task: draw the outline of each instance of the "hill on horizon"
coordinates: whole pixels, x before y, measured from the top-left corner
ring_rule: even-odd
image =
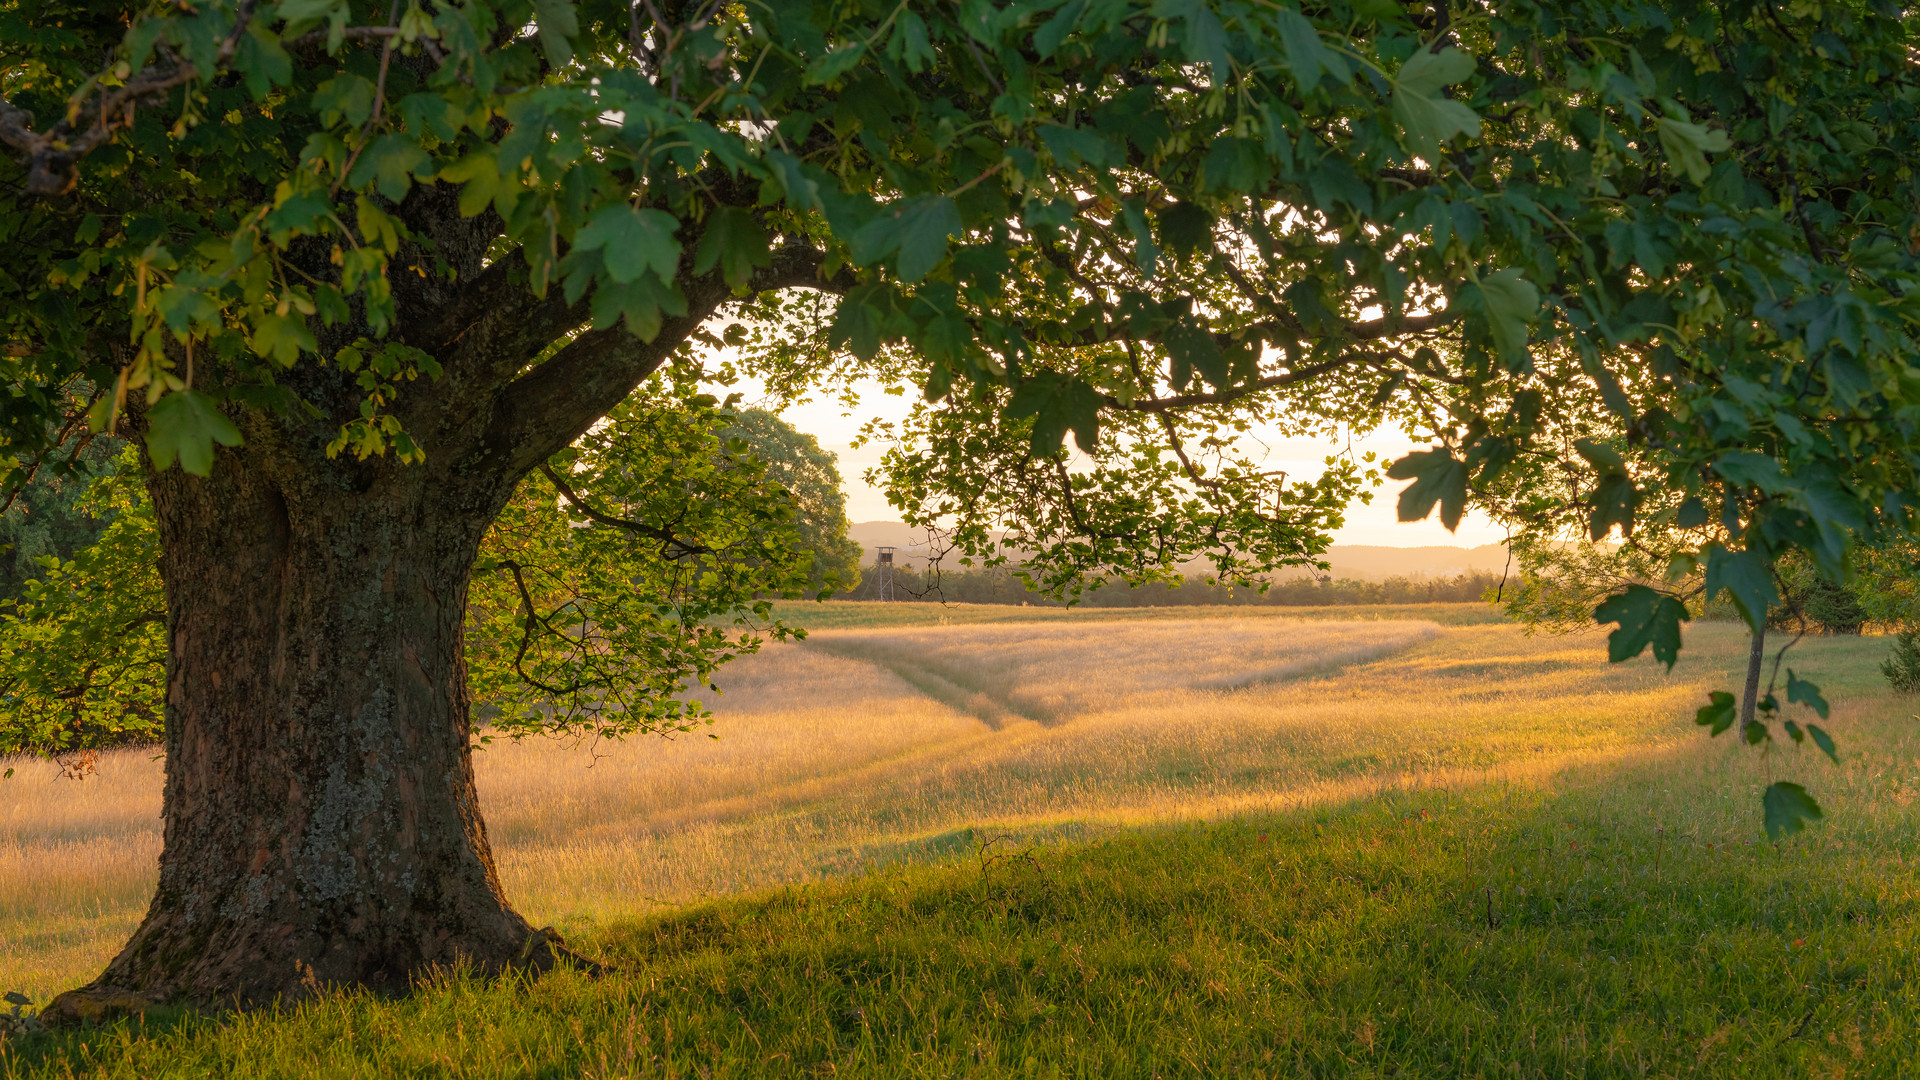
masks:
[[[1431,545],[1407,547],[1335,544],[1326,553],[1333,577],[1377,581],[1392,577],[1426,578],[1448,577],[1475,572],[1501,573],[1508,566],[1506,545],[1490,544],[1475,546]],[[865,549],[862,560],[868,566],[876,560],[875,547],[894,546],[896,565],[917,568],[925,564],[932,549],[925,531],[897,521],[869,521],[850,524],[847,535]],[[951,558],[946,565],[953,569],[959,569]]]

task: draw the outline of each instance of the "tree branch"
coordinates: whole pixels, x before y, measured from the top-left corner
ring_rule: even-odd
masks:
[[[1101,400],[1107,407],[1122,411],[1163,414],[1181,409],[1214,404],[1228,404],[1258,393],[1295,384],[1340,368],[1357,359],[1371,359],[1370,354],[1343,353],[1328,360],[1242,385],[1207,393],[1191,393],[1162,398],[1149,398],[1124,401],[1109,395],[1101,395]]]
[[[33,115],[0,97],[0,141],[23,155],[28,168],[27,191],[40,195],[62,195],[73,187],[76,177],[74,166],[80,159],[111,140],[119,129],[132,126],[135,105],[200,77],[193,63],[178,62],[167,68],[147,68],[129,78],[123,86],[99,94],[96,102],[70,102],[68,116],[42,134],[32,131]],[[212,67],[220,71],[231,61],[253,15],[254,0],[240,0],[233,29],[220,41]],[[84,130],[74,127],[73,119],[91,115],[92,121]]]
[[[538,469],[570,503],[594,522],[616,528],[660,542],[662,558],[676,560],[689,556],[715,553],[713,548],[688,542],[678,537],[670,530],[611,515],[595,507],[580,495],[547,464],[543,462]]]

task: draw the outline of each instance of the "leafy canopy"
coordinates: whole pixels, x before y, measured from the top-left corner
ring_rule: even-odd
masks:
[[[470,691],[482,705],[483,739],[541,734],[595,737],[691,731],[711,717],[685,690],[711,684],[720,665],[759,648],[763,638],[799,635],[772,617],[770,596],[800,596],[816,573],[803,533],[815,531],[803,509],[736,430],[742,416],[691,390],[655,379],[635,393],[601,426],[522,485],[483,540],[468,603],[465,648]],[[166,602],[158,569],[160,544],[137,453],[130,449],[88,489],[79,507],[107,524],[74,558],[42,557],[39,571],[0,610],[0,754],[31,752],[73,759],[101,746],[158,739],[164,725]]]
[[[863,370],[920,387],[926,400],[888,459],[893,497],[912,519],[951,522],[969,553],[997,560],[1000,528],[1047,586],[1069,590],[1088,573],[1151,579],[1204,552],[1230,577],[1315,559],[1365,472],[1343,458],[1310,482],[1272,475],[1233,435],[1403,422],[1434,445],[1395,464],[1404,518],[1505,499],[1537,525],[1632,537],[1656,515],[1714,536],[1669,557],[1760,625],[1775,592],[1771,567],[1794,551],[1840,581],[1856,546],[1910,530],[1920,370],[1914,369],[1914,76],[1905,17],[1873,4],[1482,2],[1440,9],[1375,1],[1035,0],[1008,4],[763,0],[738,5],[406,0],[389,8],[338,0],[53,6],[12,0],[0,9],[0,137],[24,157],[0,230],[26,257],[0,293],[15,394],[0,402],[0,431],[23,464],[49,446],[66,392],[91,397],[97,427],[133,416],[157,466],[202,470],[240,436],[229,416],[300,408],[294,373],[328,365],[354,377],[359,405],[338,422],[337,453],[424,455],[405,415],[456,383],[395,318],[403,283],[444,273],[430,207],[493,222],[490,255],[537,296],[558,294],[586,325],[669,342],[720,287],[761,327],[743,361],[775,383],[801,388]],[[1678,650],[1683,607],[1648,585],[1602,604],[1618,658]],[[1806,820],[1811,796],[1777,787],[1766,799],[1770,823]],[[807,285],[832,299],[793,299],[779,285]]]

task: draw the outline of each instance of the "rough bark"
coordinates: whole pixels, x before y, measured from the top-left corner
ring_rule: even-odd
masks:
[[[460,218],[449,189],[420,186],[402,209],[453,266],[454,286],[423,276],[394,275],[402,338],[434,353],[446,370],[442,380],[411,383],[393,409],[428,455],[425,466],[327,457],[323,449],[363,396],[348,373],[333,365],[299,364],[281,382],[305,404],[284,411],[232,410],[246,443],[218,453],[207,479],[170,471],[150,477],[168,606],[165,826],[159,886],[143,924],[98,980],[54,1000],[46,1014],[53,1020],[94,1019],[171,1000],[214,1006],[296,999],[332,985],[401,993],[426,972],[459,966],[481,973],[546,969],[570,953],[511,909],[500,889],[474,787],[462,636],[470,572],[484,534],[523,476],[583,433],[660,365],[730,294],[715,275],[682,277],[690,312],[644,343],[622,328],[586,332],[535,365],[541,352],[586,321],[586,306],[530,294],[512,261],[483,263],[494,221]],[[818,252],[789,245],[753,284],[763,289],[816,284]],[[366,329],[341,325],[326,335],[340,344]]]
[[[164,849],[158,888],[146,920],[97,981],[56,1001],[54,1014],[75,1019],[163,1000],[256,1004],[345,983],[398,992],[428,969],[461,965],[489,974],[520,966],[545,970],[560,954],[553,940],[516,915],[501,893],[474,787],[462,652],[462,618],[469,574],[480,539],[511,484],[463,482],[432,468],[319,462],[279,444],[257,427],[244,452],[219,455],[212,477],[202,480],[173,471],[152,479],[169,612]]]

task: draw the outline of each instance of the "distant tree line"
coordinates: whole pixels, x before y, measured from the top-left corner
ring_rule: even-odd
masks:
[[[1179,584],[1131,586],[1116,582],[1085,591],[1075,604],[1081,607],[1112,608],[1217,605],[1274,606],[1339,606],[1481,601],[1494,598],[1502,576],[1482,571],[1430,578],[1396,576],[1377,581],[1324,577],[1297,577],[1269,583],[1265,590],[1214,584],[1202,575],[1190,575]],[[1026,605],[1061,608],[1066,602],[1029,591],[1017,574],[1005,568],[919,571],[902,566],[893,570],[894,598],[900,601]],[[860,587],[840,599],[860,601],[880,598],[877,566],[864,567]]]

